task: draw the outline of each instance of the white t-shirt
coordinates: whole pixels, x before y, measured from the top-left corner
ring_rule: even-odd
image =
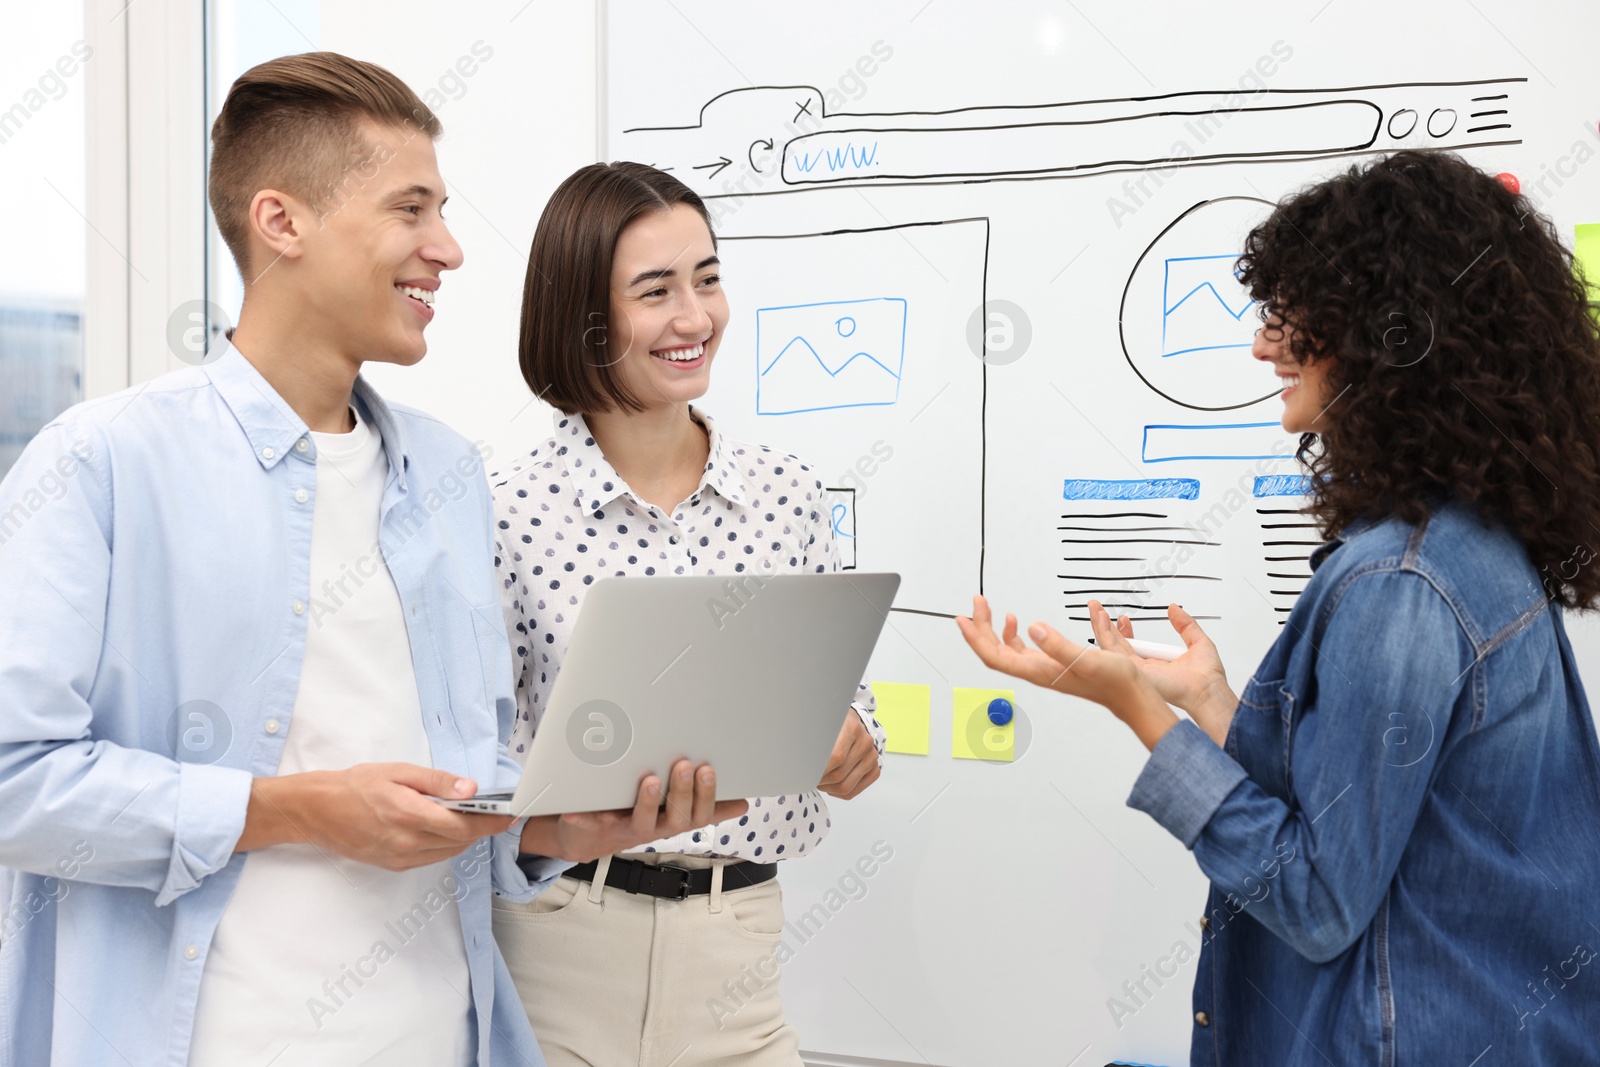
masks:
[[[252,851],[215,933],[202,977],[189,1067],[349,1067],[370,1062],[390,1067],[467,1067],[474,1057],[468,966],[449,862],[405,872],[390,872],[305,845],[284,845]],[[382,497],[389,470],[378,433],[357,415],[353,433],[311,433],[318,453],[309,576],[312,599],[302,673],[278,773],[342,769],[358,763],[397,761],[432,766],[399,595],[376,549]]]

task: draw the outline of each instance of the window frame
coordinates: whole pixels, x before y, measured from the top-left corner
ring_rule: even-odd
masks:
[[[88,233],[84,328],[84,399],[93,399],[136,385],[184,365],[167,343],[169,319],[186,302],[205,299],[205,7],[202,0],[85,0],[86,41],[93,49],[93,61],[86,64],[86,104]]]

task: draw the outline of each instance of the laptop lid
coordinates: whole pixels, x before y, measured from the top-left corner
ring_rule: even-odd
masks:
[[[900,584],[899,574],[837,572],[828,574],[689,576],[599,579],[588,592],[513,799],[512,810],[523,816],[633,807],[640,778],[651,771],[664,777],[678,757],[715,766],[720,800],[803,792],[817,786]]]

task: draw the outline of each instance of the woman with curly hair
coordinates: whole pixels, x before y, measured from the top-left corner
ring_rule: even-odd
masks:
[[[1240,276],[1266,313],[1253,352],[1283,379],[1283,427],[1300,433],[1312,515],[1329,543],[1312,555],[1314,574],[1273,646],[1241,694],[1231,693],[1214,644],[1177,604],[1168,614],[1188,650],[1171,664],[1135,656],[1130,622],[1092,606],[1097,649],[1081,646],[1036,622],[1024,642],[1011,615],[997,637],[983,597],[960,629],[987,665],[1108,707],[1152,752],[1128,800],[1185,843],[1211,883],[1193,998],[1192,1064],[1551,1064],[1595,1062],[1600,1016],[1600,744],[1563,624],[1563,608],[1593,609],[1600,600],[1600,342],[1579,281],[1549,222],[1492,178],[1449,154],[1404,152],[1352,170],[1289,197],[1247,239]]]

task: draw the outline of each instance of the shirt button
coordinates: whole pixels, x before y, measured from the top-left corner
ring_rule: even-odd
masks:
[[[188,960],[195,960],[198,955],[197,947],[193,945],[189,945],[184,950],[184,957]]]
[[[300,488],[295,491],[294,498],[297,503],[304,503],[308,500],[309,496],[308,492],[304,488]]]
[[[269,734],[276,734],[280,729],[280,722],[275,719],[268,719],[264,724],[265,731]]]
[[[1209,1016],[1203,1011],[1195,1012],[1195,1023],[1202,1028],[1208,1028],[1210,1023]]]
[[[295,442],[295,448],[297,452],[303,452],[307,451],[309,447],[309,442],[303,437]]]
[[[292,610],[297,615],[302,615],[305,610],[305,604],[299,600],[295,600],[292,604]]]
[[[678,543],[678,536],[669,536],[669,543],[675,545]]]
[[[266,447],[261,450],[261,457],[267,460],[273,459],[276,453],[274,449],[270,447]]]
[[[1199,921],[1199,924],[1202,929],[1208,931],[1210,926],[1208,917],[1202,916]]]

